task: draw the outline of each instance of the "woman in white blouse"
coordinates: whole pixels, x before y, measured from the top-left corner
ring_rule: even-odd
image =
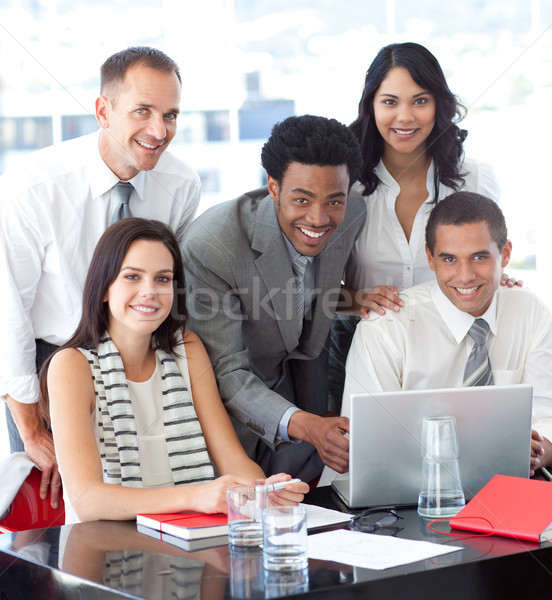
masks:
[[[456,125],[467,112],[450,90],[438,61],[425,47],[415,43],[390,44],[381,49],[367,71],[358,117],[351,126],[361,145],[363,156],[363,168],[354,189],[363,195],[367,208],[366,224],[357,241],[347,265],[344,279],[346,288],[351,291],[349,309],[357,315],[367,315],[370,309],[384,315],[386,310],[400,310],[402,304],[398,292],[435,277],[428,265],[425,252],[425,228],[429,214],[435,203],[457,190],[474,191],[498,201],[499,187],[491,168],[487,165],[464,157],[463,145],[467,132]],[[330,409],[339,411],[346,355],[359,317],[339,316],[334,323],[330,355]]]

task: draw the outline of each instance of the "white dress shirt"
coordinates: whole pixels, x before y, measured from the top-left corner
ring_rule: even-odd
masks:
[[[3,298],[3,312],[0,324],[0,396],[8,394],[19,402],[32,403],[38,400],[38,384],[35,365],[35,338],[59,345],[67,341],[76,328],[81,315],[82,291],[92,254],[101,235],[109,225],[117,202],[112,197],[112,188],[119,180],[102,160],[98,148],[99,131],[91,134],[37,151],[25,157],[0,177],[0,286]],[[155,169],[138,173],[130,182],[134,187],[130,200],[130,208],[134,216],[160,220],[171,226],[181,243],[184,231],[194,217],[200,198],[200,182],[196,171],[167,152],[163,152]]]
[[[371,312],[369,319],[361,321],[357,327],[347,361],[342,414],[348,417],[350,394],[367,392],[462,387],[464,370],[473,342],[467,334],[475,318],[455,307],[441,291],[436,282],[429,282],[406,290],[401,296],[407,304],[397,313],[388,312],[384,317]],[[552,312],[536,295],[526,288],[505,288],[499,287],[489,308],[482,316],[490,326],[487,344],[495,385],[528,383],[533,385],[533,427],[552,441]]]
[[[403,290],[427,281],[434,281],[434,275],[428,265],[425,250],[425,229],[430,212],[434,205],[434,166],[432,162],[427,174],[427,188],[430,192],[426,201],[419,209],[414,221],[409,241],[406,237],[395,212],[395,204],[400,191],[400,186],[381,162],[374,169],[381,182],[372,194],[364,197],[367,208],[367,219],[363,230],[357,240],[348,262],[345,274],[345,284],[349,289],[370,291],[376,285],[394,285]],[[460,173],[464,174],[465,183],[461,190],[476,192],[498,201],[500,190],[491,166],[466,158],[460,168]],[[451,188],[439,185],[439,201],[455,191]],[[357,182],[353,187],[361,194],[363,186]]]

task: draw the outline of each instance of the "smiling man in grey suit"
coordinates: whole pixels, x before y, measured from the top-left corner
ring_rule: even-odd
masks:
[[[268,174],[268,186],[212,208],[195,220],[187,232],[183,250],[187,275],[188,305],[191,326],[201,338],[211,358],[222,398],[246,451],[268,474],[283,471],[308,481],[320,474],[323,462],[341,472],[348,469],[348,419],[327,414],[327,339],[340,295],[341,279],[346,261],[365,219],[365,205],[359,196],[347,196],[358,175],[362,159],[358,143],[347,127],[332,119],[307,115],[289,118],[275,126],[262,151],[262,163]]]

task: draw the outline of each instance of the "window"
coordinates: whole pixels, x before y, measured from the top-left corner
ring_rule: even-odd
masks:
[[[193,3],[170,0],[160,3],[148,0],[91,3],[81,0],[52,2],[4,0],[0,3],[0,171],[13,153],[27,151],[94,129],[94,100],[99,88],[98,66],[112,53],[131,44],[146,44],[161,48],[179,63],[184,83],[178,133],[171,147],[200,171],[220,175],[204,177],[206,189],[219,191],[209,194],[209,203],[226,200],[258,185],[258,153],[274,122],[290,114],[320,114],[349,123],[355,118],[366,69],[379,48],[393,41],[416,41],[428,47],[438,59],[453,91],[470,110],[462,126],[470,131],[465,146],[467,155],[491,163],[502,187],[501,205],[506,214],[514,249],[511,272],[523,278],[552,303],[552,255],[545,211],[550,203],[543,174],[548,172],[552,129],[546,108],[552,105],[552,3],[546,0],[466,0],[461,3],[424,0],[414,3],[404,0],[348,0],[343,3],[324,0],[287,0],[259,2],[255,0],[205,0]]]

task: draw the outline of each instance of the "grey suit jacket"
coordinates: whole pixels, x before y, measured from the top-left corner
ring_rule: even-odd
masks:
[[[183,250],[187,281],[187,301],[191,327],[204,343],[213,365],[220,393],[246,452],[255,460],[266,450],[263,443],[274,449],[282,443],[277,429],[283,414],[292,404],[315,415],[327,412],[327,340],[334,315],[345,264],[358,234],[364,225],[366,211],[363,199],[353,192],[349,196],[345,218],[333,234],[326,247],[315,261],[318,294],[309,321],[305,321],[300,341],[297,335],[297,307],[293,293],[294,277],[289,256],[271,199],[265,187],[209,209],[193,221],[185,235]]]

